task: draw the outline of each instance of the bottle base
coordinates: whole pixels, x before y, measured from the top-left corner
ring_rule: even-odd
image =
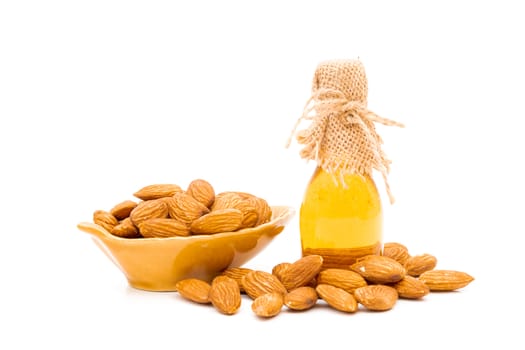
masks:
[[[367,255],[382,255],[382,246],[379,242],[370,246],[351,248],[302,248],[302,256],[313,255],[319,255],[323,257],[323,268],[342,268],[347,269],[360,258]]]

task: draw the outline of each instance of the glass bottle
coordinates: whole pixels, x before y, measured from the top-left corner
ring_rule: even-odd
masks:
[[[360,257],[372,254],[382,254],[383,229],[383,215],[381,199],[372,175],[377,170],[383,177],[392,204],[393,200],[387,181],[390,162],[381,148],[382,140],[375,129],[375,122],[388,126],[404,126],[397,122],[383,118],[370,111],[367,106],[368,84],[363,64],[358,60],[328,60],[320,63],[315,72],[312,84],[312,95],[306,104],[303,114],[297,122],[293,132],[298,143],[303,146],[299,155],[304,159],[315,161],[317,166],[307,185],[299,213],[300,236],[303,255],[319,254],[323,257],[325,267],[336,267],[347,268]],[[305,129],[296,131],[301,121],[310,123]]]
[[[382,236],[383,214],[380,197],[375,183],[371,177],[367,175],[349,174],[340,176],[329,173],[317,166],[307,186],[301,206],[299,216],[301,244],[303,255],[318,254],[324,257],[324,267],[348,268],[359,257],[370,254],[382,254]]]

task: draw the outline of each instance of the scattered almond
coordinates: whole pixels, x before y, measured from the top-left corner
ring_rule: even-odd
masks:
[[[299,259],[287,267],[280,275],[280,280],[288,292],[296,288],[307,285],[311,280],[317,276],[321,269],[323,264],[323,258],[319,255],[308,255]]]
[[[459,289],[464,287],[471,283],[475,279],[468,274],[464,272],[452,270],[430,270],[423,273],[419,276],[419,280],[429,287],[430,291],[451,291]]]
[[[282,280],[282,276],[285,270],[290,266],[291,266],[291,263],[287,262],[283,262],[278,264],[273,267],[271,273],[277,277],[280,279],[278,280]]]
[[[280,313],[282,309],[283,305],[283,294],[276,292],[261,295],[253,300],[251,307],[253,311],[257,316],[266,318],[273,317]]]
[[[475,279],[466,273],[452,270],[430,270],[421,274],[419,278],[400,272],[405,269],[400,262],[390,257],[371,255],[363,257],[348,269],[338,268],[327,268],[319,270],[316,274],[310,271],[318,269],[311,266],[323,265],[320,256],[309,255],[298,259],[295,263],[284,262],[274,265],[271,273],[242,267],[228,268],[219,275],[236,282],[239,293],[243,290],[252,300],[252,311],[260,317],[273,317],[280,313],[284,304],[289,310],[298,311],[312,309],[321,298],[329,306],[337,310],[350,313],[358,311],[360,305],[371,311],[384,311],[392,309],[399,298],[410,299],[421,299],[433,291],[450,291],[464,287]],[[288,285],[290,289],[286,289],[282,281],[293,281]],[[405,251],[397,244],[391,246],[399,251]],[[296,283],[299,287],[293,288]]]
[[[395,260],[385,256],[373,255],[369,255],[357,260],[357,261],[349,267],[350,269],[360,274],[368,282],[380,284],[387,283],[394,283],[403,279],[406,273],[405,267]]]
[[[328,268],[321,271],[320,272],[317,277],[317,284],[328,284],[342,289],[352,294],[354,290],[360,287],[366,286],[367,284],[366,280],[358,273],[347,269],[333,268]]]
[[[210,303],[209,295],[211,287],[210,284],[202,280],[194,278],[189,278],[177,282],[175,286],[179,294],[186,299],[197,303],[206,304]]]
[[[424,283],[420,280],[416,278],[409,275],[406,275],[402,280],[392,285],[397,291],[400,298],[411,299],[418,299],[423,297],[429,293],[429,287]]]
[[[241,293],[244,292],[244,288],[242,285],[242,279],[245,275],[253,270],[248,268],[242,267],[230,267],[223,271],[222,274],[223,275],[227,276],[233,279],[238,283]]]
[[[397,261],[402,265],[405,266],[410,256],[409,252],[406,246],[400,243],[394,242],[388,242],[383,245],[383,256],[389,257]]]
[[[209,300],[218,311],[224,314],[229,315],[235,314],[241,306],[241,294],[237,282],[231,278],[226,276],[217,276],[212,281],[209,293]]]
[[[398,299],[398,293],[395,288],[389,286],[383,285],[369,285],[367,286],[358,288],[354,291],[354,295],[357,301],[361,304],[366,308],[370,310],[377,311],[385,311],[391,309],[395,304]]]
[[[284,295],[288,292],[279,279],[274,275],[270,273],[263,271],[258,270],[254,270],[246,274],[242,279],[242,285],[245,292],[248,296],[254,299],[264,294],[276,292]]]
[[[325,284],[318,284],[316,288],[316,292],[318,293],[319,297],[323,299],[328,305],[337,310],[350,313],[356,312],[358,308],[357,302],[353,295],[342,289],[331,285]]]
[[[437,264],[437,258],[430,254],[421,254],[423,255],[418,255],[410,257],[407,262],[406,267],[407,273],[408,275],[416,277],[427,271],[431,270],[435,268]]]
[[[295,289],[287,293],[284,298],[284,304],[290,309],[300,311],[306,310],[311,308],[317,303],[318,297],[316,290],[312,287],[307,286],[303,286]]]

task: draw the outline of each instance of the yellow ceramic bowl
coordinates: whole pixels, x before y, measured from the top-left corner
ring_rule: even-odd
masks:
[[[100,226],[89,222],[84,222],[77,224],[80,230],[89,234],[97,245],[123,272],[131,286],[138,289],[153,291],[176,291],[175,284],[180,280],[192,277],[203,279],[209,281],[226,268],[241,266],[261,252],[283,229],[295,213],[291,207],[283,206],[272,206],[272,218],[270,222],[257,227],[244,229],[234,232],[229,232],[210,235],[199,235],[184,237],[127,239],[114,236]]]

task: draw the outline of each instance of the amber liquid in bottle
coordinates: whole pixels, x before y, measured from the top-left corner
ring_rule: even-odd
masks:
[[[328,173],[321,168],[317,167],[307,187],[300,210],[300,231],[302,251],[303,255],[320,254],[324,259],[324,267],[348,268],[356,259],[365,255],[382,253],[382,231],[383,215],[380,197],[376,185],[371,177],[352,174],[342,176],[347,186],[339,182],[341,178]]]

